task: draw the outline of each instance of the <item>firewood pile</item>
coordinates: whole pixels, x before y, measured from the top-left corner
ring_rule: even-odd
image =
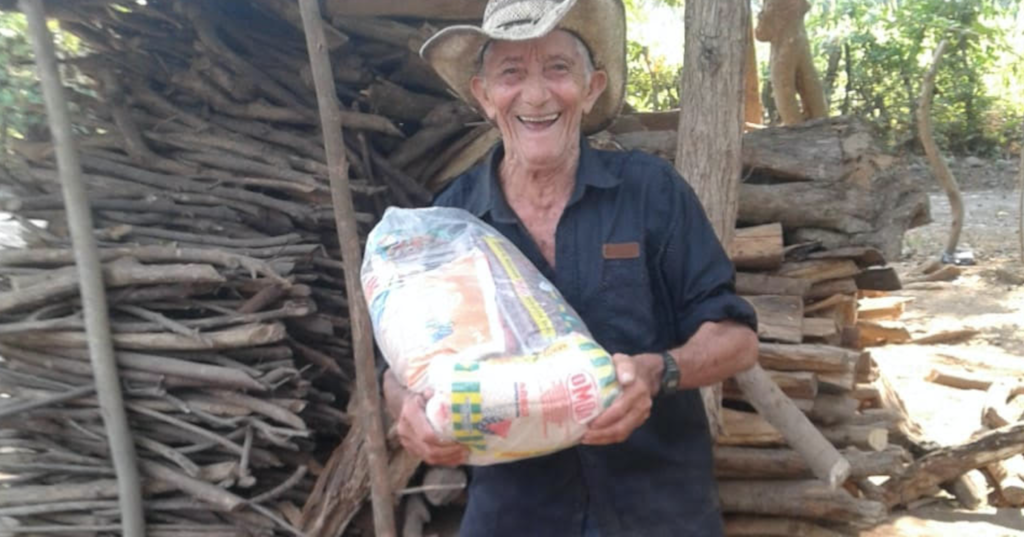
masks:
[[[363,429],[348,403],[354,388],[347,309],[316,104],[297,5],[288,0],[151,0],[144,6],[111,8],[109,0],[47,1],[47,12],[81,40],[90,55],[63,62],[77,84],[69,93],[110,296],[114,339],[145,484],[148,522],[162,535],[339,535],[352,525],[369,492]],[[928,217],[924,195],[900,179],[855,121],[832,119],[785,131],[786,137],[751,132],[740,220],[744,224],[732,253],[741,271],[737,284],[762,317],[762,362],[789,396],[849,455],[857,481],[846,491],[824,491],[780,437],[746,407],[735,386],[725,385],[728,410],[718,453],[723,505],[733,528],[789,523],[868,523],[884,516],[886,507],[866,476],[897,475],[907,462],[906,422],[883,401],[899,399],[876,386],[870,356],[858,349],[857,292],[894,285],[884,261],[906,229]],[[0,252],[0,391],[11,396],[0,410],[0,473],[0,528],[79,525],[84,535],[116,534],[118,518],[113,474],[91,378],[75,273],[50,141],[12,140],[13,153],[0,162],[1,208],[23,223],[27,248]],[[360,232],[365,235],[388,205],[423,206],[446,181],[478,160],[497,139],[497,132],[452,96],[416,53],[427,36],[454,19],[479,17],[483,1],[419,2],[328,0],[324,7]],[[667,130],[645,124],[651,117],[626,116],[595,140],[604,147],[643,149],[671,158]],[[392,487],[406,487],[419,462],[397,449],[390,462]]]
[[[147,496],[147,516],[152,528],[168,535],[191,535],[198,531],[229,535],[295,534],[304,526],[302,511],[331,452],[353,425],[345,409],[354,389],[346,296],[328,188],[328,175],[303,35],[292,2],[150,2],[146,7],[120,11],[103,2],[48,2],[48,13],[84,42],[91,55],[64,60],[79,85],[69,93],[109,293],[112,329]],[[100,535],[115,530],[119,521],[115,484],[98,404],[94,395],[74,265],[50,141],[18,140],[0,167],[1,208],[22,222],[27,249],[0,251],[0,383],[9,400],[0,411],[4,453],[0,455],[0,470],[8,474],[0,497],[2,527],[87,526]],[[430,177],[441,143],[472,131],[473,113],[443,94],[405,41],[430,30],[381,21],[390,31],[380,33],[369,24],[330,33],[335,55],[359,230],[367,233],[386,206],[423,206],[431,196],[418,177]],[[391,79],[433,84],[435,96],[411,92]]]

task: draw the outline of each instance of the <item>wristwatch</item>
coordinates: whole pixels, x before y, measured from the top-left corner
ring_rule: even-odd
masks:
[[[680,379],[680,371],[677,363],[674,358],[669,352],[666,351],[661,353],[663,364],[663,372],[660,386],[659,395],[670,395],[677,392]]]

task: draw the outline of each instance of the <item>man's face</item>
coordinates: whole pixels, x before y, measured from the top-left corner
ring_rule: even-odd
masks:
[[[543,37],[527,41],[494,41],[484,59],[481,76],[474,77],[471,84],[473,93],[489,119],[499,127],[505,144],[506,156],[521,160],[529,166],[543,167],[555,165],[574,153],[579,141],[582,116],[591,110],[606,84],[606,74],[602,71],[593,72],[588,83],[585,62],[573,36],[565,31],[557,30]]]

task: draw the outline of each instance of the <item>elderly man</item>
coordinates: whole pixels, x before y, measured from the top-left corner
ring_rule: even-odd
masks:
[[[613,356],[623,395],[591,424],[581,446],[543,457],[472,469],[468,504],[461,531],[465,536],[713,536],[722,534],[709,431],[698,387],[717,383],[754,364],[757,355],[756,320],[751,307],[734,294],[734,272],[693,192],[668,163],[642,153],[603,152],[590,148],[583,136],[606,128],[621,107],[625,84],[625,23],[621,0],[489,0],[482,27],[456,26],[442,31],[423,46],[422,55],[463,99],[474,105],[501,131],[502,140],[481,165],[459,177],[436,200],[436,205],[465,208],[511,240],[563,294],[599,341]],[[385,394],[404,446],[431,464],[458,465],[465,459],[465,447],[438,440],[423,415],[424,399],[403,389],[392,374],[385,374]]]

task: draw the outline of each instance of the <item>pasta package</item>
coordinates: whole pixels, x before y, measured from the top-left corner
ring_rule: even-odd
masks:
[[[438,435],[470,447],[469,464],[486,465],[542,455],[572,446],[585,434],[587,425],[620,394],[611,358],[592,338],[585,325],[552,284],[503,236],[464,210],[449,208],[404,209],[390,208],[368,237],[361,278],[378,346],[401,383],[414,392],[431,394],[425,413]]]

